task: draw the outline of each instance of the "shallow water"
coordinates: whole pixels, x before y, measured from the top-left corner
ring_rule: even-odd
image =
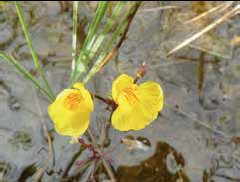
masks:
[[[111,87],[111,81],[121,73],[134,75],[138,66],[143,62],[147,62],[148,68],[147,73],[141,81],[152,80],[159,82],[163,88],[166,102],[163,110],[156,121],[143,130],[125,133],[110,129],[111,142],[109,147],[114,149],[106,155],[111,159],[112,166],[118,181],[140,182],[173,181],[190,181],[197,182],[218,181],[223,182],[240,181],[240,150],[238,137],[240,133],[240,66],[239,59],[240,51],[239,46],[232,45],[231,40],[240,33],[239,17],[233,18],[195,41],[189,46],[168,57],[167,52],[187,38],[217,18],[215,14],[202,22],[184,26],[183,22],[215,6],[221,2],[214,2],[199,4],[188,2],[149,2],[144,4],[137,13],[118,55],[93,79],[86,86],[100,95],[109,95]],[[68,138],[56,134],[46,112],[48,103],[44,97],[36,92],[32,86],[15,72],[12,67],[0,60],[0,181],[32,181],[37,169],[45,165],[45,161],[48,160],[47,169],[43,176],[42,181],[67,181],[64,172],[68,171],[69,182],[77,179],[82,182],[93,165],[89,168],[80,172],[75,164],[69,171],[68,166],[75,154],[79,153],[79,145],[71,145]],[[29,24],[34,46],[47,71],[48,77],[56,93],[67,86],[70,72],[71,62],[71,31],[72,27],[71,12],[72,7],[71,3],[47,2],[27,2],[22,3],[27,20]],[[27,69],[32,70],[34,66],[20,26],[16,22],[17,18],[13,3],[7,3],[7,9],[0,5],[0,49],[15,55]],[[87,26],[94,15],[96,3],[82,2],[79,8],[79,16],[81,24],[79,43],[85,37]],[[92,117],[92,129],[95,135],[99,136],[100,142],[104,138],[99,130],[109,118],[109,113],[105,112],[106,108],[97,102],[96,109]],[[43,127],[43,121],[47,126],[51,135],[55,155],[48,158],[48,145]],[[203,59],[205,76],[199,93],[199,64]],[[107,181],[107,176],[104,170],[100,167],[96,174],[96,181]],[[171,9],[159,10],[157,7],[174,5],[178,9]],[[88,151],[83,151],[79,160],[86,159],[88,155]],[[123,142],[123,137],[128,139]]]

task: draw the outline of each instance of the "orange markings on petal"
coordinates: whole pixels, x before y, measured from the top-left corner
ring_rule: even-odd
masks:
[[[111,120],[114,128],[115,128],[121,131],[138,130],[143,129],[157,118],[158,114],[163,108],[164,97],[163,92],[161,87],[158,83],[150,81],[145,82],[139,85],[134,83],[134,79],[128,75],[122,74],[113,82],[112,91],[112,96],[114,101],[116,102],[117,106],[116,110],[113,112]]]
[[[64,100],[64,106],[69,110],[74,110],[78,108],[80,104],[81,100],[82,102],[83,97],[78,93],[70,93]]]
[[[125,98],[126,98],[129,103],[129,104],[133,104],[137,102],[139,100],[135,93],[136,91],[136,89],[132,87],[128,87],[123,90]]]

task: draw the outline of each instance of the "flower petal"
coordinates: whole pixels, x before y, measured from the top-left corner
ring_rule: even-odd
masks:
[[[122,90],[123,90],[127,87],[128,87],[133,84],[134,80],[133,78],[125,74],[120,75],[116,80],[114,80],[112,87],[112,94],[113,100],[117,103],[118,103],[117,99]]]
[[[140,104],[141,104],[143,108],[142,110],[144,113],[144,114],[153,119],[155,119],[157,116],[158,112],[162,110],[163,106],[163,93],[162,89],[158,83],[149,81],[139,85],[137,89],[136,95],[140,98]]]
[[[50,105],[52,106],[49,106],[49,114],[52,119],[53,120],[55,129],[59,134],[69,136],[79,136],[83,134],[85,132],[89,125],[90,114],[78,111],[79,112],[71,112],[64,109],[60,107],[59,106],[57,110],[54,105]]]
[[[85,104],[89,109],[89,110],[93,111],[94,107],[91,95],[87,89],[85,89],[84,85],[81,83],[76,83],[73,85],[73,89],[74,88],[78,89],[81,93],[82,97],[83,96],[85,103]]]
[[[55,101],[48,107],[48,112],[54,124],[55,128],[58,133],[62,135],[73,136],[77,136],[81,135],[85,132],[89,125],[90,115],[93,110],[93,102],[90,93],[85,89],[83,85],[79,84],[76,86],[75,84],[74,87],[78,89],[66,89],[61,92],[57,97]]]
[[[121,131],[136,130],[140,130],[146,127],[150,122],[149,122],[151,118],[150,118],[143,114],[143,113],[140,107],[127,107],[123,105],[124,106],[119,106],[114,112],[111,119],[112,120],[112,124],[114,128],[119,130]]]
[[[112,116],[112,123],[115,128],[121,131],[135,130],[139,130],[144,128],[155,119],[157,118],[158,113],[163,107],[163,91],[158,83],[149,81],[142,84],[138,86],[132,83],[132,85],[127,84],[129,91],[130,95],[126,95],[126,87],[122,86],[119,92],[117,97],[118,105],[117,109],[114,112]],[[128,102],[132,99],[135,102]]]

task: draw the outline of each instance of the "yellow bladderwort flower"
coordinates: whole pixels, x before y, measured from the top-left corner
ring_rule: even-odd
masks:
[[[114,127],[115,128],[121,131],[135,130],[139,130],[144,128],[155,119],[157,118],[158,112],[162,110],[163,106],[163,92],[159,84],[155,82],[149,81],[138,85],[134,83],[134,79],[128,75],[122,74],[113,82],[112,91],[112,95],[113,99],[116,103],[118,105],[115,111],[113,112],[111,120]]]
[[[73,85],[73,89],[66,89],[61,92],[57,97],[55,101],[48,107],[48,112],[54,124],[55,128],[55,129],[59,134],[73,137],[82,135],[87,129],[89,125],[90,115],[93,110],[93,102],[90,94],[88,90],[87,91],[82,83],[77,83]]]

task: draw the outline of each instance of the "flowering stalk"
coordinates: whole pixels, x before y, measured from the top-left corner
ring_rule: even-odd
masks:
[[[101,158],[101,159],[106,170],[112,182],[116,182],[114,175],[111,168],[108,163],[104,158]],[[97,147],[97,143],[95,138],[90,129],[88,129],[88,133],[90,138],[91,138],[93,144],[96,149],[97,152],[101,154],[102,154],[101,150]]]
[[[145,75],[147,68],[146,62],[143,62],[140,66],[137,71],[136,76],[134,80],[134,83],[138,83],[136,82]]]
[[[94,97],[99,100],[112,107],[113,111],[117,106],[117,104],[111,99],[104,98],[96,94],[93,94]]]

